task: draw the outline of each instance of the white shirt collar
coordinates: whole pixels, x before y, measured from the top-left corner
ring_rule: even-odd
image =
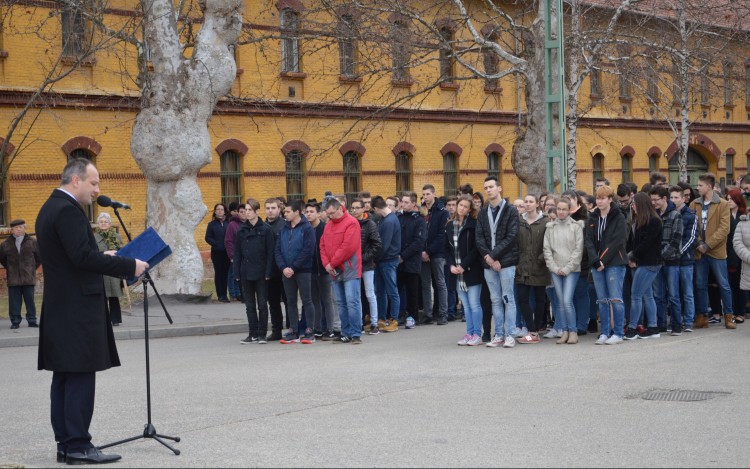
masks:
[[[76,198],[69,192],[61,188],[56,189],[66,194],[72,198],[77,202],[78,202]]]

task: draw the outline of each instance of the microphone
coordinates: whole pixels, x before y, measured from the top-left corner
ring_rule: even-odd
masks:
[[[108,197],[101,194],[97,199],[97,205],[104,207],[111,207],[115,209],[131,210],[130,206],[124,203],[113,201]]]

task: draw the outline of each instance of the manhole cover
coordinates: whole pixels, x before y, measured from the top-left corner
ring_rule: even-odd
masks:
[[[647,393],[642,396],[643,400],[659,401],[682,402],[691,402],[708,400],[728,394],[729,393],[717,392],[709,392],[689,391],[674,390],[670,391],[652,391]]]

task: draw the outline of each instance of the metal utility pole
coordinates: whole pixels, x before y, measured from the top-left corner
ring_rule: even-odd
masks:
[[[547,190],[555,191],[554,174],[554,159],[558,157],[560,164],[560,182],[561,192],[567,190],[567,157],[565,153],[566,143],[565,70],[564,63],[565,59],[563,33],[563,0],[545,0],[545,84],[546,120],[546,176]],[[554,104],[558,104],[559,149],[554,149],[554,121],[553,110]],[[552,2],[556,2],[556,20],[553,24],[551,17],[552,10],[551,8]],[[553,94],[553,85],[554,71],[557,71],[557,94]],[[552,40],[553,25],[556,33],[556,38]],[[553,65],[553,51],[557,51],[556,58]]]

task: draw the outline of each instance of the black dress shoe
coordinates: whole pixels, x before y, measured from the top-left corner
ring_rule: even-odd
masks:
[[[57,451],[57,463],[65,463],[66,461],[66,453],[62,451]]]
[[[91,448],[84,452],[72,453],[67,453],[66,464],[69,465],[77,465],[100,464],[112,463],[120,460],[122,456],[116,455],[106,455],[96,448]]]
[[[437,320],[437,325],[439,326],[448,324],[448,320],[447,316],[439,316]]]
[[[19,325],[15,324],[13,324],[10,329],[12,330],[19,329]]]
[[[434,322],[432,317],[425,316],[427,317],[423,317],[421,321],[419,321],[419,324],[422,325],[426,325],[433,324]]]
[[[280,341],[282,337],[281,331],[275,330],[273,330],[271,335],[267,337],[267,340],[270,341]]]
[[[588,333],[588,331],[586,330],[578,329],[577,332],[578,336],[586,336]]]
[[[28,327],[33,328],[39,328],[39,327],[38,323],[30,323],[28,326]]]

